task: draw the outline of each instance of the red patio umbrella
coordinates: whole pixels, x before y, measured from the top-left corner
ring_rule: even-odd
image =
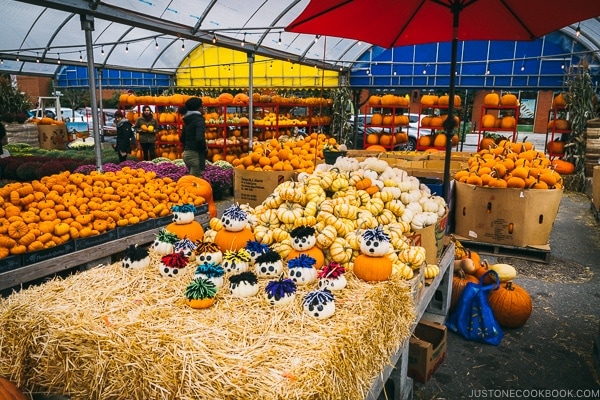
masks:
[[[600,15],[600,0],[579,0],[575,1],[557,0],[311,0],[303,12],[286,27],[286,31],[350,38],[389,48],[397,46],[452,41],[452,46],[448,113],[452,115],[454,111],[455,80],[458,40],[532,40],[571,24]],[[449,117],[444,127],[447,138],[444,178],[444,196],[449,201],[449,175],[451,144],[455,121]]]

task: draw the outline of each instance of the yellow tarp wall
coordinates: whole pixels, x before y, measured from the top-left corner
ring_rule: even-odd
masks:
[[[199,47],[183,60],[178,69],[176,76],[176,84],[180,87],[249,87],[249,66],[246,53],[229,49],[207,45]],[[264,57],[256,55],[253,65],[253,87],[339,87],[339,76],[337,72]]]

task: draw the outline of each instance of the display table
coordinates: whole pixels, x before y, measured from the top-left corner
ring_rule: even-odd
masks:
[[[348,272],[348,288],[335,293],[336,313],[327,320],[316,320],[302,312],[301,297],[317,286],[300,287],[294,302],[282,308],[270,307],[261,295],[246,299],[232,298],[225,287],[218,295],[214,306],[205,310],[194,310],[184,305],[183,290],[193,276],[194,268],[186,268],[175,278],[163,278],[156,267],[158,257],[153,255],[152,266],[145,270],[126,270],[116,263],[86,271],[24,290],[0,301],[0,315],[3,321],[0,331],[0,373],[30,391],[68,395],[72,400],[122,398],[183,399],[213,398],[226,399],[256,398],[265,399],[376,399],[387,378],[397,376],[400,371],[398,392],[406,399],[412,391],[412,381],[405,377],[409,339],[415,326],[426,311],[445,313],[446,306],[436,307],[432,301],[436,290],[441,290],[449,269],[444,260],[440,261],[441,275],[415,294],[407,282],[396,278],[375,285],[360,281]],[[447,248],[442,259],[455,252],[452,248]],[[260,280],[261,291],[269,280]]]

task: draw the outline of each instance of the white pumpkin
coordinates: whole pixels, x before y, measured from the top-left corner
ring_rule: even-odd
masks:
[[[276,281],[271,281],[265,286],[264,296],[268,303],[274,306],[282,306],[286,305],[290,303],[294,300],[296,292],[296,284],[293,280],[280,277],[280,279]]]
[[[381,225],[375,228],[368,229],[362,234],[359,241],[360,245],[360,251],[364,254],[373,257],[380,257],[386,255],[388,252],[390,244],[390,239],[388,235],[384,232]]]
[[[280,276],[282,274],[284,266],[281,257],[276,251],[271,251],[259,256],[256,260],[254,266],[255,271],[256,275],[260,278],[272,278]]]
[[[335,311],[335,303],[333,294],[326,289],[324,290],[319,290],[310,292],[305,295],[303,299],[303,308],[306,313],[311,316],[318,319],[325,319],[331,317]]]

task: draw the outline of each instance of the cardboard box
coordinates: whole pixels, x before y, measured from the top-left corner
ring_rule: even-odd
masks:
[[[421,320],[415,329],[414,335],[410,339],[409,346],[408,369],[407,375],[420,383],[426,383],[444,360],[446,355],[447,337],[447,330],[445,325],[440,324],[424,320]]]
[[[285,181],[293,180],[297,173],[294,171],[253,171],[238,169],[234,169],[234,202],[242,204],[248,204],[253,207],[260,205],[275,189],[277,186]]]
[[[64,125],[38,125],[38,135],[40,148],[51,150],[53,149],[64,150],[66,149],[66,146],[69,141],[66,128]]]
[[[412,176],[427,178],[435,178],[444,179],[444,174],[445,160],[424,160],[420,161],[410,161],[397,167],[404,169]],[[466,162],[461,161],[451,160],[449,172],[452,178],[456,172],[466,166]]]
[[[435,225],[431,225],[425,228],[415,231],[414,234],[408,237],[414,246],[421,246],[425,248],[426,254],[426,262],[429,264],[438,264],[440,258],[443,252],[444,246],[444,237],[446,233],[446,229],[448,222],[449,212],[447,211],[445,215],[439,219]]]
[[[474,153],[472,152],[454,152],[454,150],[451,154],[451,161],[467,162]],[[433,152],[429,154],[429,160],[445,160],[445,151],[441,151],[437,152]]]
[[[458,235],[473,241],[520,247],[547,245],[550,235],[559,207],[563,190],[524,190],[520,189],[480,187],[456,181],[455,193],[454,232]]]
[[[593,204],[596,210],[600,212],[600,164],[599,166],[595,166],[593,169],[592,188],[592,194]]]

